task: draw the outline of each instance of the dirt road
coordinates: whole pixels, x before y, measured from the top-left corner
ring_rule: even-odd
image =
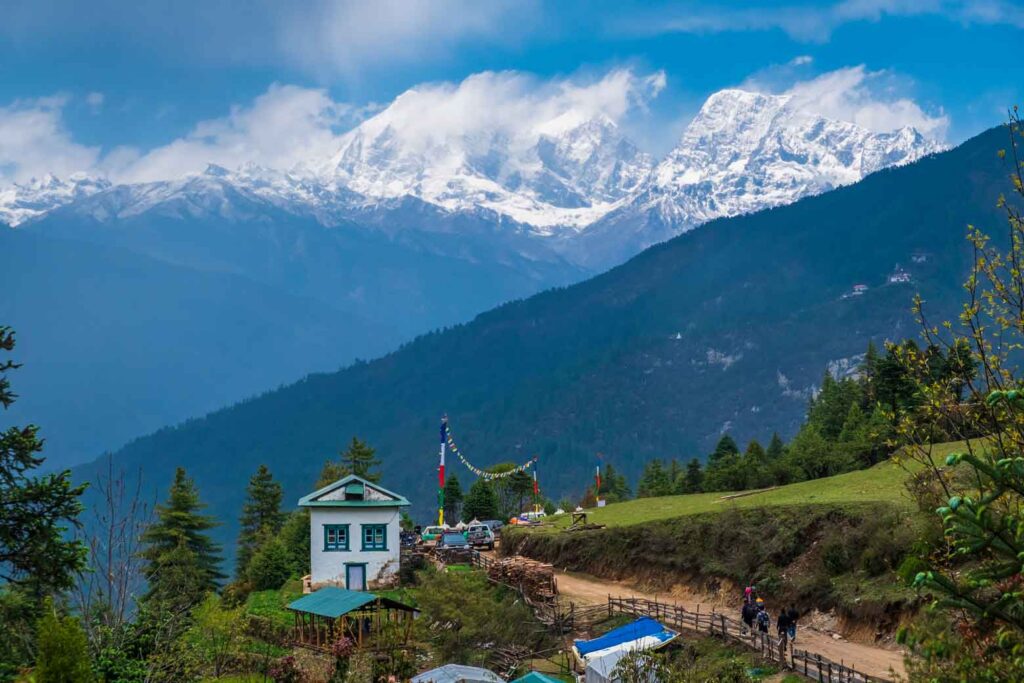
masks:
[[[880,677],[891,678],[893,672],[901,676],[905,674],[902,652],[884,647],[853,642],[844,639],[838,640],[805,624],[805,619],[800,626],[796,642],[799,648],[818,653],[834,661],[841,661],[867,674]],[[557,575],[558,589],[560,594],[581,604],[592,604],[607,603],[608,596],[645,598],[678,605],[692,611],[697,610],[699,601],[696,596],[675,593],[669,594],[653,594],[638,590],[626,584],[603,580],[560,571]],[[712,605],[706,601],[701,603],[701,611],[708,611]]]

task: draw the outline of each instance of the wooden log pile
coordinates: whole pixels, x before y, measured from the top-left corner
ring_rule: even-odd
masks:
[[[553,565],[541,562],[520,556],[513,556],[495,560],[488,568],[488,576],[493,581],[521,589],[523,593],[531,599],[546,602],[554,600],[557,592]]]

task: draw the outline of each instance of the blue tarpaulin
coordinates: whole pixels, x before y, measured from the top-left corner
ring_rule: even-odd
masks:
[[[648,617],[641,617],[633,622],[612,630],[598,638],[590,640],[578,640],[574,641],[575,648],[581,657],[597,651],[604,650],[621,644],[647,637],[653,637],[664,642],[673,639],[677,634],[667,629],[655,619]]]

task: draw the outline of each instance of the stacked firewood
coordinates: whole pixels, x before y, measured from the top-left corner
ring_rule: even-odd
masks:
[[[489,578],[494,581],[521,589],[530,598],[543,601],[549,601],[554,599],[557,592],[554,573],[554,569],[552,565],[520,556],[514,556],[495,560],[488,569]]]

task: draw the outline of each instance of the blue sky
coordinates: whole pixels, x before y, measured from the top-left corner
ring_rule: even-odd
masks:
[[[341,132],[413,86],[442,82],[458,83],[475,73],[515,71],[529,80],[516,91],[598,83],[612,72],[627,70],[643,83],[659,83],[635,98],[621,122],[639,144],[655,154],[665,153],[710,92],[737,85],[784,93],[809,82],[825,97],[845,88],[829,112],[869,121],[875,127],[919,122],[934,135],[955,143],[1003,120],[1007,106],[1024,102],[1024,1],[848,0],[841,2],[674,2],[464,2],[460,0],[278,3],[269,0],[141,3],[101,0],[82,2],[0,0],[0,179],[21,179],[42,169],[120,169],[127,180],[177,172],[200,156],[238,161],[253,147],[253,160],[293,160],[279,150],[258,151],[277,135],[267,119],[283,120],[283,111],[307,120],[299,144],[331,144],[318,128]]]

